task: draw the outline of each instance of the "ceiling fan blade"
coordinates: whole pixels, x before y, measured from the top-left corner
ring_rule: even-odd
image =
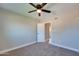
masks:
[[[42,9],[43,12],[51,13],[51,11],[49,10]]]
[[[38,13],[38,16],[41,16],[41,13]]]
[[[37,10],[31,10],[33,11],[29,11],[28,13],[35,12]]]
[[[28,3],[31,5],[36,8],[38,8],[32,3]]]
[[[42,3],[41,7],[42,5],[42,9],[47,3]]]

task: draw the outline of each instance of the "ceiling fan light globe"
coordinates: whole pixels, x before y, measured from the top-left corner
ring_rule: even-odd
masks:
[[[41,13],[41,10],[39,9],[38,8],[37,13]]]

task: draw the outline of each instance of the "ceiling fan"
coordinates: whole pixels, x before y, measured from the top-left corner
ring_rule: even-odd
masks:
[[[52,13],[50,12],[52,11],[48,10],[42,8],[48,3],[44,3],[35,5],[32,3],[28,3],[35,8],[37,9],[27,12],[29,13],[34,12],[36,11],[38,14],[38,16],[41,16],[41,12]]]

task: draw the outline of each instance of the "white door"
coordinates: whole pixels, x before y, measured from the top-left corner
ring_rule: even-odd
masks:
[[[45,36],[44,25],[43,23],[38,23],[37,26],[37,42],[44,42],[45,40]]]

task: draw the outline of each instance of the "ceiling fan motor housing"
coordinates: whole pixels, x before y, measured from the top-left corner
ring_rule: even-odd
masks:
[[[41,9],[43,7],[39,4],[36,5],[37,9]]]

